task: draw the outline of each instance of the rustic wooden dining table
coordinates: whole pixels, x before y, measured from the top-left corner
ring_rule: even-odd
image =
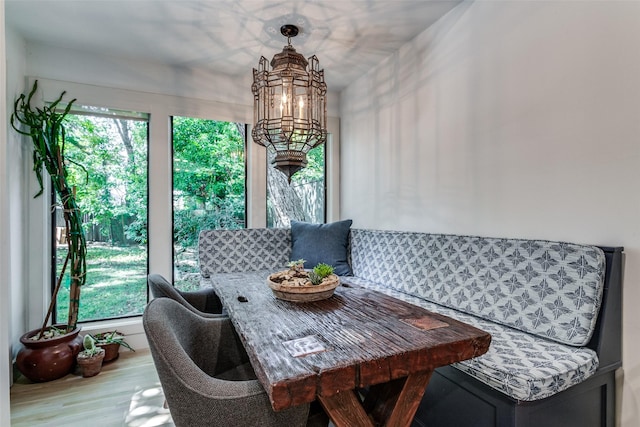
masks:
[[[434,368],[482,355],[488,350],[491,339],[490,334],[466,324],[375,291],[343,283],[330,298],[316,302],[297,303],[276,299],[265,279],[272,271],[214,274],[210,279],[243,343],[258,378],[268,394],[275,411],[318,400],[336,426],[410,426]]]

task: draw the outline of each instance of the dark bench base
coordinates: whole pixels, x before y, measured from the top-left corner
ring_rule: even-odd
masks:
[[[460,371],[450,366],[437,369],[430,382],[412,425],[414,427],[436,426],[441,427],[579,427],[614,427],[615,423],[615,371],[600,372],[583,382],[551,397],[534,402],[518,402],[491,388]]]

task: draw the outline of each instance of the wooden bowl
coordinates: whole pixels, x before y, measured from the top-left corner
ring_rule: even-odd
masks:
[[[285,283],[278,283],[271,280],[275,273],[267,277],[267,283],[276,297],[283,300],[295,302],[308,302],[326,299],[332,296],[336,288],[340,283],[339,277],[334,274],[328,276],[318,285],[313,285],[308,282],[304,285],[292,285]]]

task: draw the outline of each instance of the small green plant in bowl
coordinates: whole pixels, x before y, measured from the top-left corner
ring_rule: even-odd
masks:
[[[335,274],[332,266],[320,263],[310,270],[305,270],[303,267],[304,260],[297,260],[287,264],[288,269],[270,274],[267,278],[267,283],[277,298],[288,301],[297,302],[306,302],[317,301],[329,298],[333,295],[335,289],[340,283],[339,277]]]
[[[320,263],[313,268],[309,273],[309,279],[313,285],[319,285],[325,277],[329,276],[334,273],[334,268],[329,265],[324,263]]]

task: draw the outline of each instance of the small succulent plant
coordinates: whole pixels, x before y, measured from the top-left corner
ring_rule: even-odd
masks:
[[[299,272],[304,271],[304,266],[305,260],[303,259],[298,259],[300,260],[296,260],[290,261],[287,265],[287,267],[291,270],[293,270]]]
[[[334,270],[332,266],[322,263],[315,266],[312,271],[309,272],[309,279],[313,285],[319,285],[324,278],[332,274]]]
[[[84,356],[89,357],[94,356],[104,351],[105,350],[95,345],[95,340],[90,334],[86,334],[83,340],[83,344],[84,350],[81,352]]]
[[[92,336],[95,340],[95,344],[99,346],[103,345],[114,344],[119,344],[128,349],[135,352],[135,350],[125,341],[125,337],[116,330],[106,332],[98,333]]]
[[[322,282],[323,278],[318,274],[314,271],[313,270],[308,273],[308,276],[309,280],[312,284],[313,285],[318,285]]]
[[[321,278],[324,278],[334,273],[334,269],[333,267],[329,265],[324,263],[320,263],[313,268],[313,271],[317,274],[321,276]]]

